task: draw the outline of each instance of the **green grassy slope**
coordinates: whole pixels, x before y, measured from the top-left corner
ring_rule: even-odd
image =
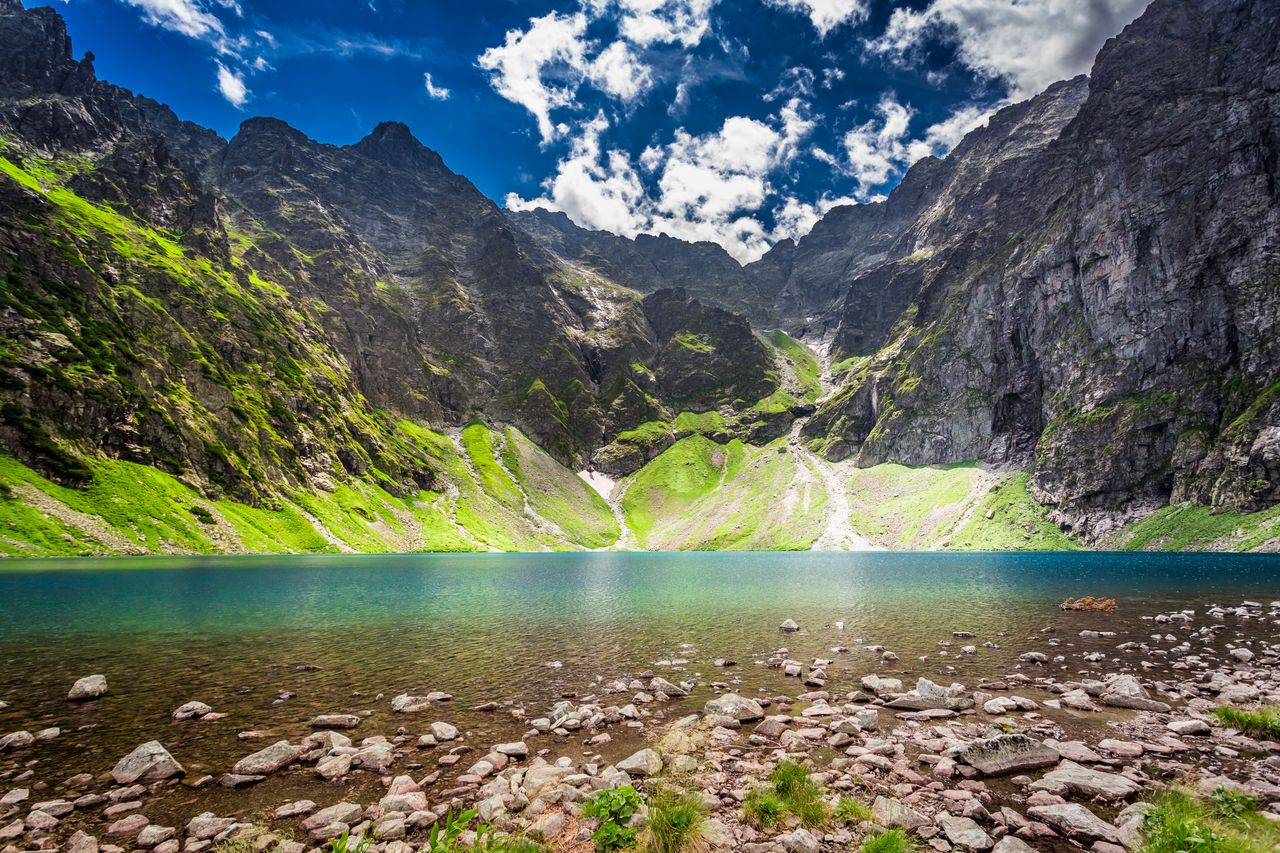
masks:
[[[827,497],[820,478],[786,449],[785,441],[779,440],[764,447],[752,447],[735,440],[721,446],[701,435],[682,439],[627,480],[621,506],[640,546],[653,550],[749,549],[756,550],[792,550],[808,548],[821,532],[824,523]]]
[[[1032,499],[1026,489],[1028,474],[995,474],[983,471],[972,463],[941,466],[915,467],[887,463],[853,472],[848,488],[853,528],[879,546],[897,549],[949,549],[964,550],[1045,549],[1065,550],[1079,547],[1048,520],[1047,511]]]
[[[481,425],[469,426],[460,439],[466,458],[447,437],[404,423],[400,430],[433,443],[452,489],[447,493],[424,491],[398,497],[376,483],[360,480],[339,483],[328,491],[291,491],[272,506],[252,506],[227,499],[211,500],[173,476],[151,467],[116,460],[90,459],[91,481],[81,489],[55,484],[12,457],[0,454],[0,556],[68,556],[113,553],[285,553],[403,551],[535,550],[608,547],[618,536],[610,508],[575,474],[562,467],[513,428],[500,435]],[[521,487],[532,493],[526,510]],[[510,462],[500,462],[497,448]]]

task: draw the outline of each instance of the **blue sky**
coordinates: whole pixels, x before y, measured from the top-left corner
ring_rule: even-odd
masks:
[[[68,22],[75,51],[93,50],[99,76],[169,104],[182,116],[230,137],[249,115],[276,115],[323,143],[351,144],[387,118],[406,122],[420,139],[499,204],[560,208],[580,224],[630,235],[646,232],[717,241],[742,261],[752,260],[780,238],[801,235],[833,204],[873,201],[893,187],[911,163],[926,155],[941,156],[1000,105],[1032,95],[1050,83],[1086,71],[1099,46],[1140,12],[1144,0],[453,0],[54,0]]]

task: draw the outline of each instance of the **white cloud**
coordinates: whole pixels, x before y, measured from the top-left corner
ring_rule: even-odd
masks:
[[[793,197],[787,198],[782,206],[773,211],[775,226],[771,235],[774,240],[780,240],[786,238],[797,240],[808,233],[817,222],[834,207],[845,205],[855,205],[860,202],[852,197],[838,197],[824,196],[815,204],[803,202]]]
[[[220,62],[217,65],[217,82],[218,90],[227,101],[237,108],[241,108],[249,95],[242,75],[228,68]]]
[[[710,28],[710,13],[717,0],[586,0],[584,6],[590,9],[594,18],[615,12],[619,17],[618,29],[621,36],[636,46],[643,48],[659,44],[678,44],[686,48],[698,45]]]
[[[225,29],[221,21],[195,0],[126,0],[127,3],[141,10],[146,21],[151,24],[194,38],[216,40],[225,35]]]
[[[942,157],[949,153],[963,138],[969,132],[985,124],[990,117],[1003,103],[988,107],[969,105],[961,106],[946,119],[927,128],[923,138],[909,143],[907,147],[907,165],[911,165],[927,156]]]
[[[841,24],[861,21],[868,15],[868,7],[865,0],[765,0],[769,5],[790,10],[807,15],[821,37],[825,37],[830,31]]]
[[[896,8],[883,35],[867,43],[870,49],[902,62],[931,36],[945,39],[955,44],[961,61],[979,74],[1006,82],[1014,99],[1030,97],[1054,82],[1087,72],[1100,46],[1138,15],[1150,0],[948,0],[934,0],[921,11]]]
[[[437,86],[434,82],[430,72],[424,72],[424,85],[429,97],[433,99],[442,101],[447,100],[451,97],[451,90],[442,86]]]
[[[637,60],[627,43],[617,40],[594,58],[587,69],[588,76],[598,88],[628,104],[647,91],[652,82],[649,68]]]
[[[512,193],[505,202],[510,209],[546,207],[563,212],[580,225],[628,236],[644,233],[666,233],[685,240],[717,242],[743,263],[759,257],[779,235],[798,234],[819,216],[784,205],[774,214],[784,216],[771,232],[759,217],[775,193],[769,178],[794,158],[815,124],[803,102],[792,98],[771,123],[737,115],[724,120],[719,130],[696,136],[680,129],[667,144],[649,146],[634,160],[626,151],[605,148],[600,137],[610,125],[602,113],[583,126],[568,155],[558,165],[556,174],[543,183],[543,196],[528,201]],[[647,187],[641,173],[649,173],[651,185]]]
[[[491,83],[501,96],[526,108],[535,118],[544,144],[555,138],[562,132],[551,119],[551,110],[570,105],[585,71],[587,46],[583,38],[587,24],[587,17],[580,13],[565,15],[553,12],[542,17],[531,19],[528,30],[508,30],[503,45],[487,49],[477,60],[481,68],[491,72]],[[548,80],[547,69],[558,67],[563,73],[563,82],[556,82],[553,76]]]
[[[987,107],[972,105],[961,106],[945,119],[927,128],[920,138],[910,139],[909,129],[915,110],[898,102],[891,92],[882,97],[876,108],[877,117],[847,132],[843,140],[845,159],[842,163],[827,152],[815,153],[816,157],[850,174],[858,182],[856,196],[867,201],[882,197],[875,190],[919,160],[928,156],[945,156],[970,131],[984,124],[999,105]]]

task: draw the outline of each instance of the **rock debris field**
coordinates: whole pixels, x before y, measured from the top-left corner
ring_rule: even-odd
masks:
[[[1057,631],[1052,614],[1034,637],[976,636],[959,626],[926,664],[945,674],[953,661],[1004,650],[1012,662],[1005,677],[966,684],[909,673],[914,665],[869,639],[848,636],[841,621],[807,627],[789,619],[779,625],[778,647],[769,654],[706,658],[690,647],[642,672],[595,675],[582,690],[543,708],[526,708],[513,698],[462,707],[445,689],[378,697],[398,724],[393,731],[365,731],[371,713],[331,712],[292,722],[292,738],[246,727],[238,736],[244,753],[215,772],[188,772],[181,749],[140,729],[136,747],[111,766],[85,766],[72,775],[51,775],[45,755],[67,739],[93,739],[93,731],[34,726],[0,735],[0,850],[28,851],[199,853],[239,838],[253,850],[304,853],[343,835],[366,838],[375,852],[406,853],[423,849],[433,824],[471,807],[490,826],[543,841],[549,849],[588,850],[594,825],[581,806],[596,791],[623,785],[675,785],[700,794],[708,807],[712,849],[791,853],[848,850],[877,828],[902,827],[923,847],[939,851],[1091,850],[1100,853],[1137,849],[1150,794],[1175,782],[1207,794],[1224,789],[1256,799],[1264,815],[1280,816],[1280,744],[1255,739],[1221,724],[1214,708],[1280,705],[1279,601],[1144,614],[1137,631]],[[831,807],[844,796],[863,803],[861,818],[806,828],[792,822],[761,829],[747,821],[742,805],[782,760],[803,764]],[[68,707],[96,702],[120,688],[98,673],[66,685]],[[201,727],[227,716],[194,696],[164,722]],[[808,634],[832,639],[828,658],[794,659],[785,645]],[[477,735],[457,720],[488,714],[512,735],[500,743]],[[748,672],[785,689],[747,688]],[[8,696],[0,710],[21,716],[21,696]],[[277,699],[271,723],[278,726],[289,705]]]

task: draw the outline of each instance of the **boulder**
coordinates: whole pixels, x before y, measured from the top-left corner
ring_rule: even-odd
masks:
[[[435,722],[431,724],[431,733],[438,742],[445,742],[455,740],[459,735],[459,730],[454,726],[448,723],[442,722]]]
[[[993,737],[974,741],[956,751],[952,757],[957,761],[973,767],[986,776],[1001,776],[1056,765],[1060,759],[1059,751],[1048,745],[1022,734],[1003,734]]]
[[[360,820],[364,810],[359,804],[345,802],[341,802],[316,812],[302,822],[301,828],[308,833],[336,823],[348,825]]]
[[[895,799],[891,799],[883,796],[878,796],[872,804],[871,810],[876,822],[887,827],[898,827],[911,831],[930,824],[930,818]]]
[[[118,784],[148,783],[183,775],[186,771],[158,741],[150,741],[141,745],[117,763],[110,773]]]
[[[28,731],[21,730],[7,734],[0,738],[0,753],[27,747],[35,742],[35,737]]]
[[[792,619],[787,619],[779,626],[779,630],[784,633],[794,633],[799,631],[800,629],[799,625]]]
[[[322,729],[351,729],[359,725],[361,718],[353,714],[322,714],[314,718],[311,723],[311,728]]]
[[[212,712],[212,708],[205,703],[197,701],[191,701],[182,705],[174,711],[172,715],[173,719],[179,721],[202,717]]]

